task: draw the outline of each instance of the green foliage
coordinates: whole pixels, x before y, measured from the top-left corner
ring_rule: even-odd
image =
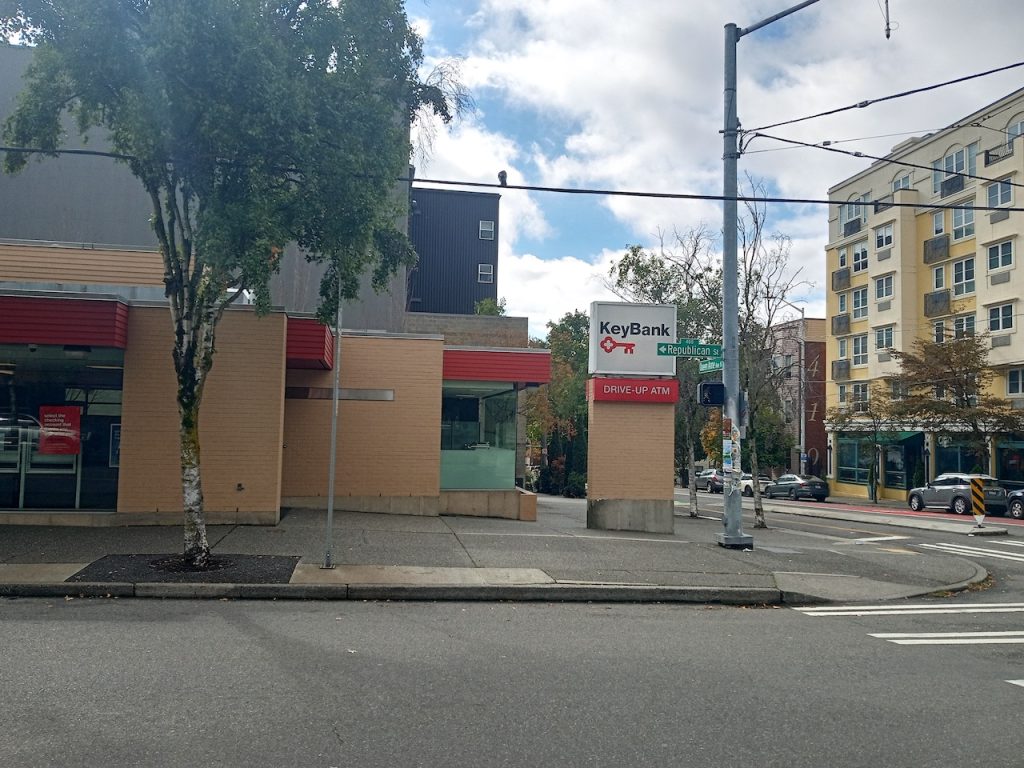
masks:
[[[567,498],[582,498],[586,496],[586,474],[578,472],[573,472],[569,475],[564,494]]]
[[[477,315],[494,316],[506,316],[506,301],[502,297],[498,302],[488,297],[474,303],[474,312]]]
[[[762,472],[767,468],[782,468],[788,466],[790,454],[795,444],[793,436],[786,430],[784,419],[777,409],[763,408],[758,412],[757,417],[751,426],[750,437],[756,440],[759,468]]]

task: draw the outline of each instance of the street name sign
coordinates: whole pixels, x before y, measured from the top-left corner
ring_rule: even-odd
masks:
[[[712,344],[690,343],[694,340],[684,339],[677,343],[657,343],[657,355],[662,356],[687,357],[707,358],[720,357],[722,353],[721,345]]]
[[[704,359],[699,361],[699,372],[703,373],[719,371],[723,370],[723,360],[720,358],[711,358],[709,359]]]

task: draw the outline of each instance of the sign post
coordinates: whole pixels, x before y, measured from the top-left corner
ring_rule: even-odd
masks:
[[[982,528],[986,512],[983,480],[979,478],[972,478],[970,482],[971,486],[972,506],[972,510],[976,523],[976,527]]]

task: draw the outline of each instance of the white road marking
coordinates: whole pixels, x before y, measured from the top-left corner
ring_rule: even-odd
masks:
[[[888,633],[868,634],[872,637],[885,640],[891,643],[903,645],[969,645],[992,644],[1024,644],[1024,631],[1010,631],[1008,632],[974,632],[952,633]]]
[[[995,550],[956,544],[919,544],[920,548],[925,548],[957,555],[963,555],[1008,560],[1018,562],[1024,562],[1024,554],[1009,553],[1004,551]]]
[[[967,614],[976,613],[1003,613],[1024,612],[1024,603],[980,603],[978,604],[923,604],[899,606],[885,605],[819,606],[793,607],[798,611],[812,617],[848,616],[867,616]]]
[[[852,543],[868,543],[888,541],[905,540],[911,537],[906,536],[892,535],[890,536],[866,537],[852,540]]]
[[[1012,685],[1021,686],[1019,687],[1024,687],[1024,680],[1008,680],[1004,682],[1006,682]]]

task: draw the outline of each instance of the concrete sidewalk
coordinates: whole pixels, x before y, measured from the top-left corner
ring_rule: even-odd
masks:
[[[326,545],[324,511],[291,510],[276,527],[212,526],[207,530],[215,554],[292,556],[300,558],[288,584],[105,582],[65,582],[89,564],[107,555],[181,552],[181,527],[119,527],[85,528],[18,526],[0,527],[0,596],[96,596],[186,598],[367,599],[699,602],[729,604],[796,604],[833,601],[870,601],[910,597],[961,589],[986,579],[986,570],[963,558],[901,546],[899,540],[868,535],[857,541],[776,529],[756,530],[754,550],[727,550],[714,543],[722,524],[713,514],[690,519],[683,503],[677,503],[676,532],[672,535],[587,530],[585,501],[541,496],[537,522],[457,517],[422,517],[345,513],[335,515],[332,555],[336,568],[322,569]],[[790,512],[859,522],[886,523],[878,514],[844,509],[842,503],[819,508],[766,504],[770,525]],[[963,536],[973,530],[973,522],[901,518],[895,522]]]

